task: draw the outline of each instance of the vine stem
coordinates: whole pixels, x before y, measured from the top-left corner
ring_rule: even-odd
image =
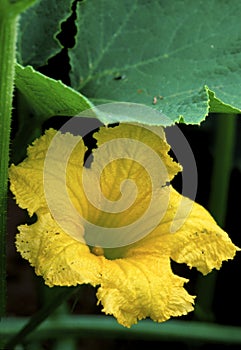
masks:
[[[22,0],[12,3],[8,0],[0,0],[0,100],[0,175],[0,256],[0,317],[5,314],[6,304],[6,229],[8,178],[9,154],[11,120],[11,118],[14,83],[15,63],[16,43],[17,35],[18,15],[27,7],[33,3],[33,0]]]
[[[222,114],[217,116],[215,128],[214,144],[213,165],[211,181],[211,190],[208,207],[210,212],[219,225],[223,228],[225,225],[227,208],[230,177],[233,165],[233,160],[235,141],[236,119],[236,115]],[[197,318],[206,321],[214,321],[214,316],[211,311],[214,298],[215,288],[217,276],[217,271],[214,271],[206,276],[199,276],[197,283],[197,290],[198,300],[195,313]]]
[[[24,326],[16,333],[10,338],[6,344],[4,344],[4,349],[14,349],[17,345],[22,343],[29,334],[31,333],[47,318],[65,301],[79,291],[81,287],[77,286],[78,287],[56,287],[52,291],[52,296],[42,309],[39,310],[36,314],[32,316]],[[67,349],[70,349],[70,345],[69,343]],[[59,319],[58,318],[55,314],[55,319]],[[65,317],[66,315],[62,316]]]
[[[0,94],[1,98],[0,111],[0,138],[1,142],[0,147],[0,175],[1,173],[0,182],[0,278],[0,314],[2,317],[5,313],[6,303],[6,224],[7,198],[8,165],[9,161],[10,128],[11,120],[14,74],[15,51],[17,20],[17,16],[9,16],[1,12],[0,19],[0,77],[1,75],[0,84]]]
[[[225,224],[227,207],[230,176],[232,170],[233,164],[233,158],[235,142],[236,119],[236,115],[226,115],[224,114],[217,117],[216,130],[215,142],[214,157],[214,161],[212,174],[211,187],[211,192],[209,202],[209,209],[212,214],[219,225],[223,227]]]

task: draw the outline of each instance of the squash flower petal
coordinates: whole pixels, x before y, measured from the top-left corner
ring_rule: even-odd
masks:
[[[23,258],[27,259],[34,268],[37,275],[43,276],[46,284],[50,286],[72,286],[87,283],[98,287],[97,293],[98,303],[103,304],[103,312],[114,315],[119,323],[128,327],[149,316],[153,321],[162,322],[172,317],[184,315],[193,310],[194,296],[189,295],[183,285],[189,280],[173,274],[171,267],[171,259],[179,263],[186,263],[190,268],[195,267],[204,274],[221,267],[223,261],[233,258],[239,248],[233,244],[227,234],[216,223],[209,213],[200,205],[182,196],[169,183],[182,168],[168,154],[170,147],[166,141],[164,131],[161,127],[143,127],[139,125],[121,124],[115,127],[102,127],[94,136],[97,140],[97,149],[93,150],[93,160],[89,168],[84,166],[86,147],[81,137],[69,133],[61,134],[55,145],[56,150],[47,169],[49,179],[48,190],[54,199],[54,207],[61,220],[58,221],[50,208],[44,184],[46,158],[57,132],[51,128],[28,148],[27,158],[17,166],[13,165],[9,168],[10,187],[20,207],[28,210],[29,215],[37,214],[37,221],[31,225],[20,225],[16,240],[16,246]],[[107,229],[114,243],[118,241],[118,231],[122,226],[128,227],[123,239],[133,239],[126,244],[106,245],[94,246],[89,240],[101,236],[102,228]],[[72,142],[75,146],[64,169],[61,160],[68,151],[67,147]],[[67,193],[74,210],[69,210],[65,197]],[[73,232],[66,231],[62,223],[67,223]],[[72,211],[76,211],[81,219],[77,220]],[[136,226],[139,217],[145,218]],[[60,176],[65,170],[65,180]],[[65,193],[61,190],[64,186],[68,189]],[[148,207],[150,212],[145,217]]]

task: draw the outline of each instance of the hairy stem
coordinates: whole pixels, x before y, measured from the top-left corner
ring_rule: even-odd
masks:
[[[0,316],[5,315],[6,301],[6,220],[7,202],[8,180],[9,151],[11,119],[13,92],[14,88],[15,58],[17,31],[18,16],[20,12],[33,3],[33,0],[20,0],[12,3],[8,0],[1,0],[0,3],[0,99],[0,166],[0,246]]]
[[[6,254],[5,250],[6,244],[6,221],[7,199],[8,164],[9,160],[10,127],[11,121],[12,100],[13,94],[14,71],[15,61],[15,47],[17,27],[17,17],[5,15],[0,9],[0,88],[0,94],[1,98],[0,109],[0,141],[1,139],[0,148],[0,175],[0,245],[0,313],[2,317],[5,312],[5,304],[6,286],[5,282],[6,278]]]

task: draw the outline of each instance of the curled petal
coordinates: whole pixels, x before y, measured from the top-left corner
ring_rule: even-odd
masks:
[[[100,256],[98,257],[90,253],[89,247],[72,238],[64,232],[59,227],[48,212],[37,212],[38,216],[37,222],[29,226],[24,224],[18,228],[20,232],[16,237],[16,242],[17,250],[21,253],[22,257],[28,260],[35,269],[36,274],[43,276],[47,285],[52,286],[56,285],[61,286],[74,286],[78,284],[89,283],[95,286],[100,283],[102,261],[104,258]]]
[[[170,245],[170,255],[172,259],[179,263],[186,263],[190,268],[195,267],[204,274],[208,273],[213,269],[220,269],[222,262],[229,259],[233,259],[236,253],[240,249],[234,245],[225,231],[220,228],[210,214],[200,205],[194,202],[193,203],[192,209],[188,217],[178,231],[170,234],[164,238],[166,244]],[[182,197],[175,191],[173,191],[173,197]]]
[[[55,129],[49,129],[43,136],[35,140],[31,146],[29,146],[27,151],[28,157],[17,166],[11,165],[9,170],[10,188],[15,196],[17,204],[22,208],[28,210],[30,216],[40,208],[47,208],[48,204],[46,201],[46,185],[44,182],[46,177],[50,180],[51,192],[56,194],[59,189],[65,185],[59,175],[61,170],[66,169],[66,164],[63,164],[63,159],[68,149],[69,144],[74,141],[77,145],[67,162],[80,171],[83,165],[84,154],[86,149],[80,137],[74,136],[68,133],[66,134],[57,133]],[[48,163],[47,165],[46,158],[48,154]],[[71,181],[69,185],[71,189]],[[76,192],[73,188],[72,192]],[[53,139],[55,140],[53,144]]]
[[[233,244],[227,233],[220,228],[210,214],[200,205],[181,195],[170,186],[170,194],[169,205],[165,215],[157,227],[145,238],[129,247],[129,250],[125,252],[125,257],[133,256],[138,253],[142,253],[146,250],[150,254],[169,254],[170,258],[179,263],[186,263],[190,268],[195,267],[204,274],[206,274],[215,268],[219,270],[224,260],[233,259],[236,253],[240,249]],[[173,227],[178,229],[173,232]]]
[[[193,303],[194,297],[189,295],[183,286],[187,280],[177,276],[172,273],[168,256],[153,256],[146,254],[144,255],[138,255],[132,258],[112,260],[105,260],[103,265],[101,286],[98,288],[97,297],[104,307],[103,310],[106,314],[113,314],[117,319],[120,324],[129,327],[134,324],[139,320],[149,317],[155,321],[162,322],[168,319],[172,316],[178,316],[183,315],[193,310]]]

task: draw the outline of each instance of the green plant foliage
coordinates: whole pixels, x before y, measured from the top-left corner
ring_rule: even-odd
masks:
[[[180,120],[186,123],[199,124],[205,117],[209,111],[230,113],[240,111],[241,105],[240,95],[241,77],[240,67],[241,53],[241,27],[238,22],[241,9],[241,3],[236,0],[231,2],[212,0],[206,2],[189,0],[183,1],[124,1],[91,0],[77,3],[77,22],[78,32],[75,46],[70,52],[72,71],[71,75],[73,87],[79,90],[97,104],[118,101],[126,101],[142,103],[162,111],[174,122]],[[148,123],[148,115],[144,122]]]
[[[52,116],[77,116],[91,118],[98,118],[104,124],[116,123],[120,121],[125,122],[140,122],[147,123],[151,125],[170,125],[172,121],[168,117],[157,111],[144,106],[142,104],[136,105],[131,104],[125,103],[120,103],[110,106],[109,111],[107,106],[102,109],[95,109],[91,101],[77,91],[61,82],[48,77],[35,70],[32,66],[23,67],[17,63],[15,72],[16,74],[15,80],[16,86],[21,93],[21,99],[28,102],[28,109],[34,112],[35,115],[34,122],[30,114],[32,132],[34,124],[39,128],[41,124]],[[29,129],[29,123],[28,114],[25,109],[24,114],[20,113],[21,122],[23,131]],[[85,114],[81,114],[84,110]],[[146,117],[146,116],[148,116],[148,123]]]
[[[62,115],[67,116],[72,116],[76,115],[82,111],[91,108],[91,103],[83,95],[62,83],[61,81],[57,81],[46,76],[34,70],[31,66],[23,67],[19,63],[16,67],[16,73],[15,82],[17,87],[25,97],[29,104],[38,116],[41,116],[42,122],[52,116]]]
[[[19,25],[17,47],[17,56],[18,62],[24,65],[30,64],[36,67],[46,64],[48,59],[56,54],[61,50],[61,46],[59,42],[56,38],[56,36],[61,30],[61,23],[65,21],[70,16],[73,0],[41,0],[22,14]]]

